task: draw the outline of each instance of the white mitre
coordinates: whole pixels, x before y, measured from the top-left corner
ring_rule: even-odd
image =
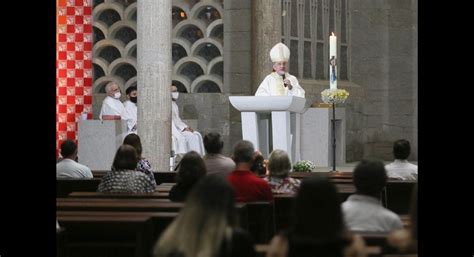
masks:
[[[281,43],[277,43],[270,51],[270,57],[272,62],[279,62],[283,61],[288,62],[290,55],[290,51],[288,47],[284,44],[280,42]]]

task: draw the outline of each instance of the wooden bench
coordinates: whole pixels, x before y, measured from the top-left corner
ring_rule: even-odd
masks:
[[[418,181],[407,181],[393,180],[389,180],[384,190],[383,195],[383,202],[385,207],[389,209],[398,214],[408,214],[410,210],[411,206],[412,193]]]
[[[248,226],[240,226],[245,229],[252,235],[254,242],[259,243],[268,243],[275,234],[275,223],[274,204],[271,202],[260,201],[262,202],[249,202],[245,203],[247,207],[248,216],[247,220]]]
[[[167,171],[168,172],[153,171],[154,176],[157,184],[158,185],[162,183],[175,183],[176,181],[175,177],[176,177],[177,172],[173,172]],[[92,170],[93,177],[96,178],[101,178],[110,170]]]
[[[110,212],[105,215],[56,215],[61,226],[66,228],[68,234],[67,251],[69,257],[82,256],[115,256],[119,257],[123,256],[150,257],[153,243],[151,218],[149,215],[133,216]]]
[[[66,211],[133,211],[156,212],[164,211],[173,212],[179,212],[184,205],[184,203],[176,202],[171,202],[167,199],[129,199],[107,198],[56,198],[56,209],[59,211],[63,210]]]
[[[111,212],[89,211],[57,211],[56,213],[57,217],[61,217],[60,221],[63,220],[67,220],[71,217],[84,217],[82,218],[91,217],[95,217],[98,219],[106,219],[109,217],[143,217],[145,216],[151,218],[151,226],[152,230],[151,237],[152,241],[156,241],[161,234],[174,219],[178,214],[178,212]]]
[[[57,179],[56,182],[56,197],[66,197],[72,192],[93,192],[97,191],[97,189],[102,179],[98,178],[93,178],[91,179]]]
[[[168,199],[169,195],[167,192],[162,192],[156,191],[152,193],[117,193],[95,192],[73,192],[68,195],[68,197],[77,198],[120,198],[124,199],[131,198],[140,198],[161,199]]]

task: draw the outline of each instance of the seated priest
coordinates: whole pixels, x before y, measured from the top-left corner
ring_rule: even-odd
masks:
[[[127,120],[127,113],[125,108],[122,102],[120,101],[121,93],[120,89],[116,82],[111,81],[106,85],[105,90],[107,95],[105,99],[103,100],[101,110],[99,116],[99,120]]]

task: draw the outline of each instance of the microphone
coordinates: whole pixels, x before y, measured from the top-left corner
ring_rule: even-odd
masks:
[[[285,73],[284,73],[280,76],[282,76],[283,82],[286,78]],[[287,85],[284,81],[284,87],[287,87]]]

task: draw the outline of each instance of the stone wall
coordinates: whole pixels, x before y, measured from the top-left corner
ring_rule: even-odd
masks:
[[[363,118],[356,122],[348,122],[348,131],[352,131],[353,135],[347,135],[353,138],[348,141],[348,151],[354,151],[352,155],[357,160],[361,157],[373,157],[388,160],[392,159],[392,144],[395,139],[404,138],[412,142],[412,154],[410,159],[417,160],[417,38],[416,1],[397,1],[393,0],[379,1],[356,0],[352,2],[351,17],[351,81],[364,88],[365,92],[361,102],[356,104],[352,101],[356,106],[362,104],[361,108],[355,108]],[[359,131],[352,126],[361,123],[363,130]],[[354,149],[362,149],[362,156],[358,155],[359,150]]]

